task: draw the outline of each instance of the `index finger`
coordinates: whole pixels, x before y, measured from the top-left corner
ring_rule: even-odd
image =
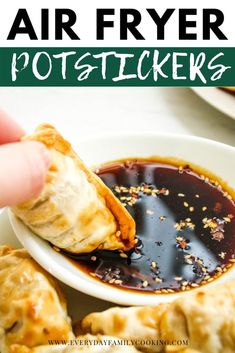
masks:
[[[19,141],[21,137],[25,134],[23,129],[12,119],[2,110],[0,110],[0,144],[15,142]]]

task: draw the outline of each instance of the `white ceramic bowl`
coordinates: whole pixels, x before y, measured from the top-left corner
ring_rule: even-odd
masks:
[[[203,167],[220,177],[235,190],[235,169],[234,165],[235,157],[235,148],[209,140],[196,137],[170,134],[146,133],[120,134],[97,136],[90,137],[79,141],[76,149],[86,164],[92,166],[117,159],[132,157],[148,157],[155,156],[176,157]],[[175,299],[179,294],[149,294],[139,293],[135,291],[127,291],[99,282],[78,269],[59,253],[52,250],[48,243],[34,234],[20,221],[9,211],[10,221],[19,240],[37,262],[48,271],[60,280],[70,286],[78,290],[101,299],[124,305],[156,305],[161,302],[167,302]],[[233,269],[206,286],[218,284],[235,277],[235,269]],[[189,295],[185,292],[180,295]]]

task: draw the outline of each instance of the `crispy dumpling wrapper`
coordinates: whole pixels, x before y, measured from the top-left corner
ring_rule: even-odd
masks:
[[[74,337],[72,330],[70,319],[67,314],[66,302],[59,288],[53,278],[40,267],[30,256],[24,249],[14,250],[6,246],[1,246],[0,249],[0,352],[8,352],[9,347],[13,344],[26,345],[24,346],[33,347],[37,345],[48,344],[48,339],[69,339]]]
[[[81,328],[84,333],[111,335],[122,338],[129,339],[139,338],[144,339],[161,339],[167,341],[181,340],[184,344],[180,346],[169,345],[168,347],[155,345],[146,347],[138,347],[141,351],[148,352],[206,353],[235,353],[235,280],[224,284],[207,289],[203,287],[179,298],[175,301],[169,304],[164,304],[154,307],[117,308],[112,308],[100,313],[93,313],[84,318],[81,323]]]
[[[89,253],[96,249],[115,250],[121,250],[125,251],[134,247],[135,235],[135,223],[132,217],[121,203],[95,173],[88,169],[73,150],[69,142],[60,135],[55,128],[49,125],[41,125],[32,136],[26,137],[26,140],[34,140],[42,143],[50,150],[52,157],[52,163],[49,170],[45,187],[39,197],[12,208],[13,212],[36,234],[52,243],[52,244],[69,252],[76,253]]]
[[[75,353],[79,352],[90,353],[136,353],[139,351],[133,346],[129,347],[124,345],[119,346],[117,337],[85,334],[81,336],[75,337],[71,324],[71,320],[67,314],[66,301],[55,280],[34,261],[24,248],[15,250],[7,246],[0,246],[0,353]]]
[[[103,312],[90,314],[85,317],[78,326],[77,331],[81,330],[85,333],[109,335],[129,340],[135,340],[138,342],[144,341],[159,340],[161,339],[160,322],[163,312],[167,309],[167,303],[157,307],[130,307],[126,308],[114,307]],[[142,344],[136,347],[144,352],[162,352],[163,347],[155,345],[154,346]],[[76,332],[76,326],[75,328],[75,334]]]

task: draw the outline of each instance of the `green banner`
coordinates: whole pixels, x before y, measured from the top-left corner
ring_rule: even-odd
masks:
[[[159,47],[143,48],[127,48],[121,47],[109,48],[43,48],[0,48],[0,86],[235,86],[235,48],[165,48]]]

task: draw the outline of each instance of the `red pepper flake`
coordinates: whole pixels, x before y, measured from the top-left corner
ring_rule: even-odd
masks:
[[[124,166],[129,169],[132,169],[136,163],[138,161],[136,160],[128,160],[124,162]]]
[[[214,207],[213,210],[216,214],[217,214],[221,213],[222,209],[222,204],[220,202],[216,202]]]
[[[210,233],[212,237],[212,239],[220,242],[220,241],[224,239],[224,227],[226,223],[231,222],[230,218],[228,218],[224,217],[223,219],[215,218],[211,219],[205,218],[202,220],[204,224],[204,228],[210,228]]]
[[[187,249],[188,247],[188,246],[187,242],[183,237],[180,236],[176,237],[177,243],[179,247],[183,250]]]
[[[220,242],[220,241],[224,239],[224,236],[223,232],[219,231],[212,233],[212,239]]]

